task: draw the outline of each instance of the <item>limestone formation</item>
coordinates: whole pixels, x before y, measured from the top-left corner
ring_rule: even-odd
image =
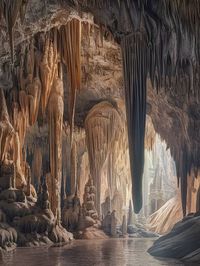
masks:
[[[125,214],[123,217],[122,228],[122,235],[125,236],[126,236],[127,232],[127,222]]]
[[[61,190],[62,160],[62,134],[63,114],[64,110],[63,101],[63,85],[61,80],[57,77],[54,81],[49,101],[49,128],[50,150],[50,163],[52,179],[52,187],[51,189],[52,193],[50,201],[52,210],[54,214],[57,218],[59,223],[61,218],[60,209],[60,194]]]
[[[117,224],[116,211],[114,210],[111,214],[111,232],[110,232],[112,237],[117,237]]]
[[[148,222],[148,229],[166,235],[157,240],[149,252],[156,256],[169,256],[191,261],[199,259],[199,220],[200,184],[199,180],[200,156],[200,107],[199,76],[200,54],[200,0],[174,0],[131,0],[75,0],[47,0],[43,1],[29,0],[0,0],[0,248],[8,250],[20,246],[57,245],[68,242],[73,236],[66,230],[72,231],[77,238],[105,237],[103,231],[111,237],[126,236],[127,227],[129,237],[147,237],[158,236],[137,222]],[[168,171],[172,165],[155,149],[159,138],[159,142],[166,142],[162,145],[161,154],[167,149],[175,171]],[[153,172],[146,177],[148,167]],[[147,164],[148,156],[153,160]]]
[[[62,222],[64,227],[68,230],[73,232],[76,228],[77,230],[79,220],[80,212],[80,201],[76,194],[75,196],[68,196],[65,200],[64,204],[64,208],[62,210]]]
[[[96,189],[93,183],[93,182],[92,178],[90,178],[87,183],[85,187],[85,191],[83,204],[84,204],[85,215],[90,217],[95,220],[99,219],[98,218],[98,215],[95,207]]]
[[[101,213],[101,205],[100,207],[101,195],[100,186],[103,167],[108,157],[114,141],[117,134],[119,134],[121,127],[121,119],[119,114],[115,108],[111,104],[107,102],[103,102],[92,108],[85,121],[86,135],[89,156],[90,166],[92,178],[94,179],[94,184],[97,188],[96,197],[96,206],[99,216]]]
[[[102,225],[104,232],[108,234],[109,236],[111,233],[111,214],[109,210],[106,216],[105,216],[102,222]]]
[[[0,90],[0,103],[1,107],[0,112],[0,160],[1,162],[5,160],[6,158],[6,153],[8,148],[8,144],[11,139],[12,134],[14,134],[14,130],[10,122],[9,116],[8,114],[7,107],[5,99],[3,90],[1,88]]]

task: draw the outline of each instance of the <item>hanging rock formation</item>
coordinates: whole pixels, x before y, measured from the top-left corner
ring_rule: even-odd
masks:
[[[9,116],[8,114],[7,107],[5,99],[3,90],[1,88],[0,91],[0,103],[1,107],[0,112],[0,160],[1,162],[5,160],[6,152],[7,147],[12,135],[14,134],[14,130],[10,122]]]

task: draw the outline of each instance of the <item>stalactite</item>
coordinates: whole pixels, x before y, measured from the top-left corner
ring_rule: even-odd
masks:
[[[37,120],[39,108],[41,92],[41,83],[39,78],[34,78],[33,83],[27,88],[28,92],[29,106],[29,121],[30,125],[31,125],[35,124],[36,120]]]
[[[51,90],[55,76],[57,69],[58,52],[57,47],[57,29],[53,29],[53,38],[49,37],[51,36],[46,35],[46,38],[44,48],[44,52],[43,57],[40,64],[40,71],[42,87],[41,98],[42,108],[42,112],[43,116],[44,116],[46,108],[49,98],[51,91]]]
[[[49,100],[48,108],[49,126],[49,131],[50,153],[50,167],[52,179],[52,186],[51,190],[52,192],[52,196],[50,200],[52,210],[59,224],[61,216],[60,211],[60,200],[61,190],[62,168],[62,138],[63,116],[64,109],[63,98],[63,83],[57,76],[54,80]]]
[[[129,140],[130,161],[131,163],[132,180],[133,200],[135,213],[138,213],[142,206],[142,180],[144,160],[144,140],[145,130],[146,108],[146,91],[147,69],[147,57],[148,53],[147,49],[147,45],[145,37],[139,34],[135,34],[124,37],[121,44],[123,57],[124,77],[125,87],[126,103],[127,117]]]
[[[0,112],[0,162],[2,162],[6,159],[5,157],[7,150],[7,148],[8,144],[11,139],[12,135],[14,134],[14,130],[10,122],[10,119],[8,114],[7,107],[5,99],[3,90],[1,88],[0,90],[0,107],[1,105]]]
[[[70,83],[69,104],[69,110],[70,124],[71,130],[70,134],[71,138],[71,146],[72,148],[73,138],[74,118],[75,112],[76,98],[77,90],[79,90],[81,86],[81,56],[80,52],[81,44],[81,23],[80,21],[76,19],[72,19],[72,20],[68,22],[66,26],[62,26],[61,28],[62,50],[62,58],[64,63],[67,67],[68,75]]]

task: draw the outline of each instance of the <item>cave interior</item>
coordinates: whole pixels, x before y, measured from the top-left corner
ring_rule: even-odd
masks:
[[[98,239],[138,237],[154,237],[155,241],[148,251],[152,256],[172,258],[194,262],[200,261],[200,83],[200,0],[52,0],[0,0],[0,251],[8,251],[20,247],[63,245],[77,239]]]

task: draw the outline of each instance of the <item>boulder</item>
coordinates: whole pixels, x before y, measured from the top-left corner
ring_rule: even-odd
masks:
[[[199,231],[200,233],[200,217],[191,217],[188,219],[184,219],[183,221],[179,222],[175,225],[171,231],[171,232],[155,241],[153,245],[148,251],[151,255],[160,257],[164,257],[180,259],[188,259],[194,257],[198,257],[199,255],[200,237]]]

